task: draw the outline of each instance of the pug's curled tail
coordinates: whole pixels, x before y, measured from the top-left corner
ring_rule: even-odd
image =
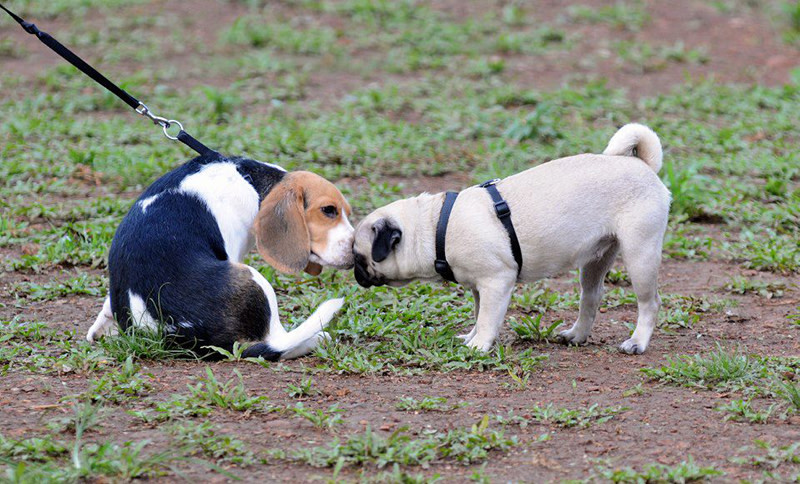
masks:
[[[612,137],[603,153],[604,155],[617,156],[634,156],[639,158],[645,162],[656,174],[660,169],[662,165],[662,147],[658,136],[649,128],[641,124],[632,123],[623,126]]]

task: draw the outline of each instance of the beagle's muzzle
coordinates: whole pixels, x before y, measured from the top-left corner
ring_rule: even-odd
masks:
[[[214,154],[196,158],[160,178],[143,193],[120,224],[112,243],[109,256],[110,289],[102,310],[87,334],[87,340],[92,341],[110,330],[116,321],[123,330],[131,326],[162,330],[173,340],[203,355],[206,346],[217,346],[231,351],[235,342],[258,342],[245,350],[244,356],[262,356],[269,360],[298,357],[312,351],[319,341],[327,338],[324,328],[343,304],[343,299],[333,299],[324,303],[300,326],[288,333],[280,323],[275,292],[262,273],[241,262],[254,245],[269,264],[282,272],[319,274],[323,266],[345,269],[353,267],[353,228],[348,219],[352,208],[332,183],[310,172],[288,172],[277,166],[243,158],[227,158]]]
[[[499,181],[495,186],[507,203],[518,239],[523,263],[520,271],[513,255],[508,231],[498,218],[490,195],[481,187],[467,188],[458,195],[449,218],[445,243],[446,258],[458,282],[472,289],[475,296],[477,323],[470,333],[461,336],[467,345],[486,352],[493,345],[503,321],[516,283],[535,281],[576,267],[580,268],[581,298],[578,318],[571,328],[559,334],[563,342],[580,345],[587,341],[600,303],[605,275],[621,252],[638,300],[638,319],[634,334],[620,345],[621,351],[632,354],[645,352],[654,329],[660,302],[657,291],[657,278],[671,195],[657,175],[662,163],[661,143],[655,133],[643,125],[630,124],[621,128],[611,139],[603,155],[585,154],[554,160]],[[417,197],[397,201],[374,211],[357,226],[354,246],[356,280],[361,286],[401,285],[415,279],[441,280],[434,266],[436,229],[445,194],[423,194]]]

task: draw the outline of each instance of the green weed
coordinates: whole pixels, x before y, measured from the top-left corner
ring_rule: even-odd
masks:
[[[706,388],[737,388],[753,384],[765,374],[766,368],[762,362],[738,351],[725,350],[717,344],[717,348],[706,356],[696,355],[692,357],[687,356],[679,357],[668,357],[668,364],[659,368],[642,368],[643,373],[649,377],[660,381],[683,386],[694,386]]]
[[[615,407],[601,408],[598,404],[594,404],[584,409],[576,409],[556,408],[551,403],[544,407],[537,405],[530,409],[531,419],[536,422],[552,424],[560,427],[567,428],[575,427],[582,428],[586,428],[595,424],[601,424],[606,422],[618,414],[628,410],[628,407]]]
[[[563,324],[563,320],[557,320],[549,325],[542,326],[541,321],[544,314],[540,313],[533,317],[523,316],[519,322],[513,319],[510,325],[512,330],[523,340],[530,340],[538,342],[549,342],[555,338],[557,329]]]
[[[450,459],[467,463],[485,460],[491,450],[505,450],[518,444],[516,437],[506,438],[502,431],[490,431],[488,415],[478,423],[467,429],[452,430],[445,433],[440,432],[414,439],[407,433],[405,428],[397,430],[387,437],[383,437],[368,428],[363,434],[355,435],[342,442],[337,439],[326,447],[309,448],[297,451],[293,454],[293,458],[318,467],[327,467],[349,465],[365,466],[370,464],[380,468],[393,464],[406,465],[423,465],[438,459]]]
[[[569,16],[576,20],[594,23],[605,23],[619,29],[623,29],[633,31],[640,31],[648,21],[649,23],[650,17],[646,10],[644,3],[640,1],[618,1],[611,6],[593,7],[580,5],[568,7]]]
[[[246,466],[256,463],[255,453],[248,449],[244,442],[228,435],[220,434],[211,422],[196,423],[191,421],[184,423],[177,423],[171,426],[168,431],[172,434],[185,455],[201,454],[213,460],[219,465],[234,464],[238,466]]]
[[[400,397],[399,401],[395,404],[395,408],[402,411],[406,411],[439,412],[448,412],[467,405],[466,403],[448,404],[448,399],[443,397],[426,397],[418,400],[412,397]]]
[[[744,276],[735,275],[722,287],[727,291],[734,294],[755,294],[766,299],[778,298],[782,297],[786,288],[786,284],[782,282],[778,282],[772,283],[749,278]]]
[[[746,421],[752,423],[766,423],[773,412],[775,405],[772,405],[763,411],[758,411],[752,408],[751,400],[732,400],[730,403],[719,406],[716,410],[727,413],[725,419]]]
[[[302,402],[298,402],[293,406],[285,408],[287,412],[292,413],[305,419],[318,428],[330,431],[338,425],[341,425],[344,421],[341,415],[344,412],[335,404],[329,407],[327,411],[320,409],[310,409],[305,407]]]
[[[669,466],[657,463],[646,465],[643,470],[639,471],[629,467],[614,469],[603,466],[599,469],[598,477],[607,481],[617,483],[658,483],[662,482],[673,483],[680,483],[702,481],[725,474],[712,466],[704,467],[698,465],[690,455],[687,460],[673,466]]]
[[[800,463],[800,442],[778,447],[774,447],[766,441],[760,440],[754,440],[755,448],[764,452],[759,454],[754,454],[753,450],[749,449],[748,457],[736,457],[729,459],[734,463],[761,468],[774,469],[786,463],[796,464]]]
[[[288,384],[286,391],[289,396],[293,398],[300,398],[309,397],[319,393],[312,388],[313,383],[313,379],[310,377],[304,379],[297,385],[292,384]]]

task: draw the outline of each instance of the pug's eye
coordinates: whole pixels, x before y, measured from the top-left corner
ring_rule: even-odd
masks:
[[[321,210],[325,216],[329,217],[330,218],[335,218],[338,214],[337,208],[336,207],[332,205],[328,205],[321,208]]]

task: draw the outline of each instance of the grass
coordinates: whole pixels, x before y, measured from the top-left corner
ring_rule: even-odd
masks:
[[[526,411],[530,416],[511,415],[497,417],[500,422],[506,424],[516,424],[524,427],[534,422],[542,424],[552,425],[563,428],[587,428],[593,425],[605,423],[619,414],[629,410],[629,408],[620,406],[603,408],[597,404],[593,404],[585,408],[570,409],[566,408],[559,408],[552,404],[542,406],[537,404]]]
[[[712,466],[703,467],[697,464],[691,456],[686,460],[672,466],[657,463],[649,464],[638,471],[630,467],[612,469],[607,467],[600,469],[596,476],[609,482],[620,483],[662,482],[679,483],[702,481],[711,478],[722,476],[726,474]]]
[[[234,437],[220,433],[211,422],[193,423],[189,424],[180,422],[173,424],[167,431],[174,436],[175,442],[179,447],[184,448],[186,453],[190,455],[197,453],[211,459],[218,465],[234,465],[242,467],[255,463],[257,459],[252,451],[248,449],[245,443]]]
[[[744,400],[740,399],[731,401],[730,403],[719,406],[717,410],[726,413],[725,419],[729,420],[746,421],[752,423],[766,423],[773,412],[775,405],[772,405],[763,411],[759,411],[753,408],[751,404],[751,400]]]
[[[668,357],[667,365],[657,368],[642,368],[643,373],[649,377],[660,381],[677,385],[707,388],[735,388],[751,384],[764,375],[765,367],[761,361],[744,354],[737,350],[727,350],[718,345],[716,349],[705,356],[700,355],[679,357]]]
[[[500,344],[487,355],[468,350],[455,338],[473,325],[473,299],[456,287],[421,282],[397,289],[358,290],[349,274],[326,272],[320,279],[279,275],[255,255],[247,259],[276,287],[283,323],[296,326],[325,298],[346,296],[349,303],[330,331],[334,339],[302,361],[281,364],[241,358],[244,345],[216,352],[224,360],[207,368],[191,354],[168,345],[162,333],[126,332],[91,345],[81,339],[107,290],[106,255],[116,227],[142,189],[192,155],[180,145],[163,142],[161,134],[70,67],[61,64],[20,31],[1,42],[0,105],[0,272],[0,375],[14,387],[33,387],[36,393],[7,396],[9,406],[54,404],[42,411],[69,417],[49,430],[29,424],[30,433],[0,438],[1,471],[10,481],[170,479],[183,475],[241,469],[245,481],[272,461],[264,446],[281,445],[287,469],[325,479],[416,482],[496,479],[497,465],[514,465],[539,448],[528,427],[549,426],[554,448],[560,448],[559,433],[580,432],[618,417],[623,402],[585,404],[581,386],[573,386],[571,400],[514,409],[512,416],[464,427],[464,416],[486,411],[470,385],[508,403],[552,388],[551,369],[573,373],[575,358],[612,358],[607,340],[567,353],[551,343],[561,324],[577,314],[579,291],[557,284],[535,283],[515,290]],[[293,169],[308,169],[335,181],[353,205],[355,221],[374,209],[412,192],[460,186],[511,174],[561,156],[602,150],[617,126],[634,120],[652,125],[665,145],[665,164],[660,175],[674,198],[664,248],[666,272],[701,261],[718,268],[730,263],[748,270],[748,276],[714,279],[719,294],[761,304],[794,300],[799,269],[797,112],[800,85],[729,84],[689,77],[693,71],[714,72],[717,47],[674,40],[632,41],[654,25],[654,11],[645,1],[623,0],[597,7],[572,3],[535,10],[521,1],[496,6],[353,0],[233,1],[178,10],[170,1],[154,9],[150,0],[40,0],[10,3],[162,114],[180,119],[199,140],[226,153],[246,155]],[[663,297],[660,329],[671,334],[661,363],[644,371],[649,378],[711,398],[704,388],[727,394],[707,409],[708,417],[783,426],[798,413],[797,362],[724,347],[680,357],[681,338],[718,336],[716,322],[730,302],[678,288]],[[704,467],[689,459],[675,465],[630,466],[624,460],[601,471],[597,480],[662,481],[714,478],[717,466]],[[623,271],[611,271],[603,311],[626,312],[636,309],[630,281]],[[415,422],[396,433],[363,429],[362,408]],[[255,443],[229,429],[260,426],[273,439],[272,422],[287,420],[295,436]],[[777,462],[783,477],[791,475],[789,449],[775,443],[752,468],[761,473]],[[621,82],[593,78],[600,62],[613,67],[615,77],[658,79],[631,95]],[[782,2],[787,11],[775,22],[775,35],[797,42],[794,2]],[[658,396],[664,387],[634,379],[610,394]],[[444,400],[436,384],[442,379],[462,379],[465,394]],[[662,89],[661,75],[685,70],[688,79]],[[741,2],[725,1],[733,13],[749,21],[752,10]],[[388,394],[359,396],[380,380],[392,386]],[[793,308],[781,324],[794,332],[800,321]],[[383,423],[370,416],[366,427],[380,429]],[[407,386],[431,379],[429,390]],[[520,431],[518,440],[504,434],[509,428]],[[19,29],[3,17],[2,29]],[[446,466],[465,464],[460,475]],[[306,464],[322,467],[317,475]]]
[[[326,430],[333,430],[336,426],[341,425],[344,421],[341,415],[344,412],[335,404],[329,407],[327,411],[320,409],[310,409],[305,407],[302,402],[298,402],[293,406],[286,407],[286,412],[303,418],[318,428]]]
[[[426,396],[419,400],[412,397],[400,397],[395,406],[395,408],[402,411],[425,412],[449,412],[458,408],[468,405],[464,402],[453,404],[449,404],[447,398],[441,397],[430,397]]]
[[[296,451],[290,459],[299,460],[315,466],[340,468],[345,465],[385,467],[394,464],[417,466],[440,460],[451,460],[467,463],[483,461],[488,457],[490,451],[495,450],[503,451],[518,444],[515,437],[507,438],[502,431],[489,430],[489,419],[486,415],[481,421],[469,428],[452,430],[447,432],[437,432],[416,439],[407,433],[405,428],[393,432],[388,437],[384,437],[368,428],[365,432],[351,436],[344,442],[335,439],[330,445]]]

